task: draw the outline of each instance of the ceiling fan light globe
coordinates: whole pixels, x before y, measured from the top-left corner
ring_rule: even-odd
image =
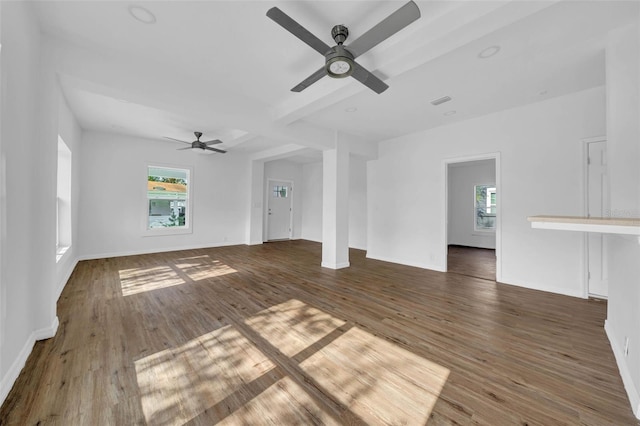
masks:
[[[203,155],[210,155],[214,153],[214,151],[212,151],[202,148],[197,148],[192,151],[194,151],[198,154]]]
[[[347,77],[351,75],[353,71],[353,62],[350,58],[346,57],[334,57],[326,61],[325,68],[327,75],[333,78],[343,78]]]
[[[326,54],[325,71],[327,75],[333,78],[344,78],[350,76],[354,70],[354,56],[342,45],[337,45],[332,48],[331,51]]]

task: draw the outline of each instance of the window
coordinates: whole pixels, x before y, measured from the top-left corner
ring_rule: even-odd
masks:
[[[62,138],[58,136],[57,178],[57,189],[56,212],[57,219],[56,224],[56,261],[59,261],[71,245],[72,239],[71,210],[71,162],[72,155],[70,150]]]
[[[497,200],[495,184],[490,185],[477,185],[474,187],[475,201],[475,220],[474,229],[478,231],[495,231],[496,215],[496,202]]]
[[[190,209],[189,196],[190,170],[186,169],[152,166],[148,166],[147,179],[147,230],[186,230],[190,228]]]
[[[276,198],[287,198],[288,196],[288,189],[290,189],[286,186],[279,186],[277,185],[273,187],[273,197]]]

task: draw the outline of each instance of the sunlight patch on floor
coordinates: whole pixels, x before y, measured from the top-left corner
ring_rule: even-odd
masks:
[[[175,265],[188,275],[190,279],[196,281],[214,277],[221,276],[237,272],[236,270],[218,260],[214,260],[208,255],[203,255],[179,259]]]
[[[448,369],[412,353],[394,344],[360,329],[355,326],[299,365],[326,390],[367,423],[372,424],[425,424],[447,380],[449,373]]]
[[[292,357],[340,327],[345,324],[345,322],[306,304],[298,300],[292,299],[258,313],[244,322],[250,326],[271,344],[287,356]]]
[[[147,423],[157,425],[181,425],[198,416],[207,409],[213,409],[227,398],[234,398],[242,386],[257,379],[274,368],[274,364],[231,325],[198,337],[178,347],[165,350],[135,361],[136,374],[141,396],[141,404]],[[236,396],[244,403],[242,393]],[[219,410],[224,411],[227,407],[223,406]]]
[[[244,324],[229,325],[193,339],[180,346],[162,351],[135,361],[135,366],[143,413],[148,424],[161,425],[206,424],[334,424],[344,420],[374,424],[425,424],[449,376],[449,370],[396,345],[298,300],[292,299],[262,311],[244,320]],[[324,394],[337,405],[329,410],[313,396],[317,391]],[[279,351],[277,358],[270,359],[275,350]]]
[[[217,425],[256,425],[261,424],[284,425],[322,424],[329,425],[340,425],[332,417],[322,410],[314,400],[304,391],[305,390],[288,377],[284,377],[272,385],[232,414],[221,421]]]
[[[137,268],[120,270],[119,272],[122,294],[124,296],[128,296],[144,292],[180,285],[186,282],[178,276],[177,273],[168,266],[155,266],[147,268]]]

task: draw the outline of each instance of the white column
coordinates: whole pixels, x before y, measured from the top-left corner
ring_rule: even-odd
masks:
[[[263,244],[263,211],[264,189],[264,162],[256,160],[251,161],[250,204],[250,214],[247,232],[247,245]]]
[[[349,212],[348,208],[349,200],[349,151],[347,145],[336,142],[336,149],[323,151],[323,226],[322,233],[323,237],[322,250],[322,267],[337,269],[349,267]]]

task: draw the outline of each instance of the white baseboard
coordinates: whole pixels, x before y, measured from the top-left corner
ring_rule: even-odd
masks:
[[[402,259],[380,256],[367,252],[366,257],[370,259],[399,264],[407,266],[416,267],[424,269],[432,270],[440,272],[446,272],[443,266],[441,265],[428,264],[424,262],[417,262],[407,261]]]
[[[334,263],[325,262],[321,262],[321,266],[327,268],[336,270],[346,268],[350,266],[350,262]]]
[[[36,340],[32,332],[32,335],[27,340],[18,355],[5,375],[2,379],[0,389],[0,403],[4,403],[5,400],[18,377],[24,367],[29,356],[32,350]]]
[[[550,293],[580,298],[584,299],[583,289],[580,288],[573,290],[565,288],[552,286],[544,286],[534,282],[529,282],[525,280],[519,280],[515,281],[510,279],[504,279],[504,276],[500,283],[505,284],[521,287],[533,290],[542,291]]]
[[[176,251],[200,249],[240,245],[246,245],[246,242],[233,242],[213,243],[183,246],[160,248],[135,250],[119,252],[109,252],[93,254],[87,254],[79,256],[78,261],[87,260],[93,260],[117,257],[141,255]]]
[[[65,272],[57,287],[55,296],[55,300],[57,301],[65,287],[79,261],[76,257],[73,261],[69,262],[69,266]]]
[[[57,331],[59,325],[59,321],[57,316],[56,316],[49,327],[44,328],[36,330],[32,333],[35,341],[48,339],[54,337]]]
[[[618,344],[614,338],[614,333],[608,320],[605,320],[605,324],[604,328],[608,338],[615,357],[618,368],[633,411],[637,419],[640,419],[640,394],[632,379],[627,363],[625,361],[624,351]]]
[[[57,316],[56,315],[50,327],[45,328],[33,331],[27,339],[21,350],[9,369],[0,382],[0,405],[4,402],[14,384],[25,365],[28,358],[32,351],[36,341],[46,339],[53,337],[56,333],[59,323]]]

